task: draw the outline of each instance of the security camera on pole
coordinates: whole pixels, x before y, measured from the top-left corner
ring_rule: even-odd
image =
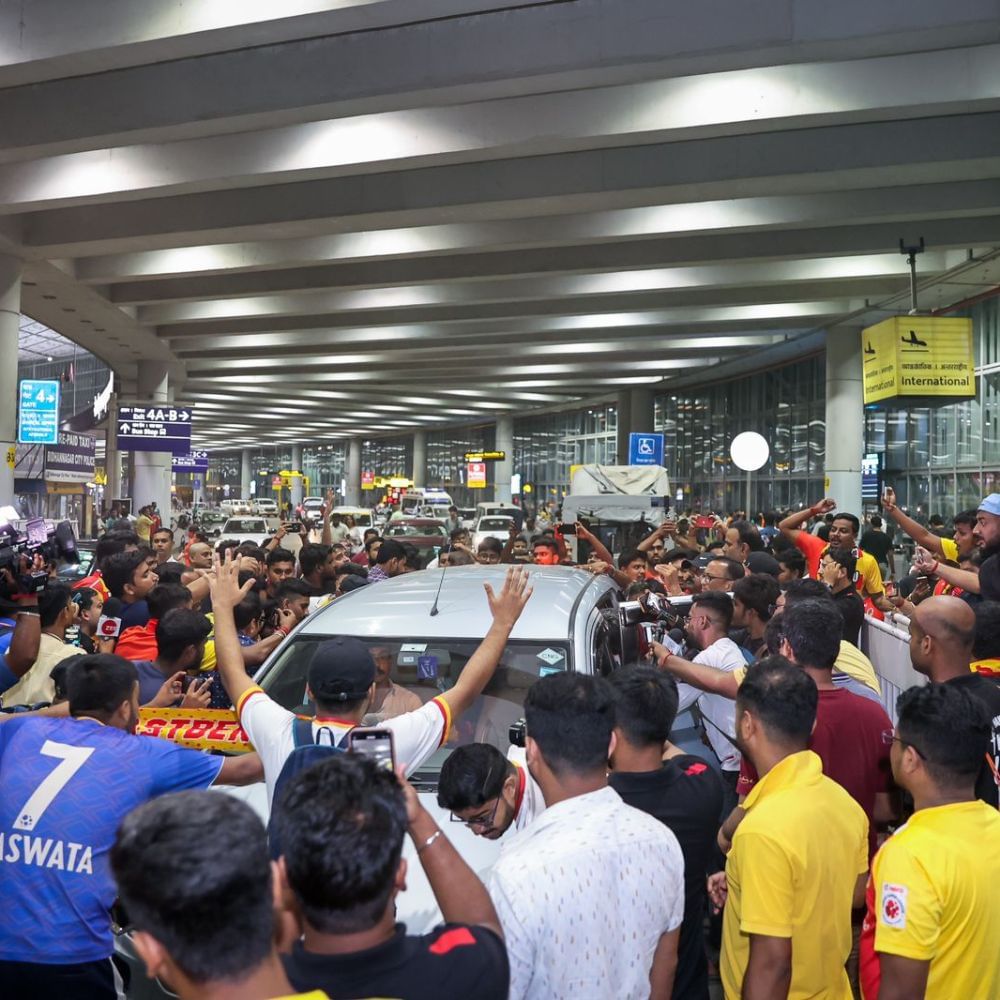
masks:
[[[752,473],[763,467],[769,459],[769,446],[767,440],[761,435],[755,432],[744,432],[737,435],[733,440],[730,447],[730,454],[733,462],[737,467],[746,472],[746,505],[745,514],[747,519],[751,519],[751,481]]]

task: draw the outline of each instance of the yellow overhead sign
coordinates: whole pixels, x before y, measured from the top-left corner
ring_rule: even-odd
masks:
[[[863,330],[861,339],[864,377],[864,402],[868,404],[898,397],[920,397],[967,398],[976,396],[975,384],[972,319],[922,316],[897,316]]]

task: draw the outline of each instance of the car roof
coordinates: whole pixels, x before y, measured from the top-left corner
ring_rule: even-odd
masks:
[[[297,633],[306,636],[343,635],[380,638],[401,637],[483,639],[492,621],[483,585],[488,582],[497,593],[503,585],[508,566],[460,566],[412,573],[357,589],[306,617]],[[607,577],[567,567],[525,566],[534,592],[510,638],[545,642],[569,640],[573,633],[574,616],[587,596],[587,606],[615,587]],[[437,616],[430,615],[440,585]]]

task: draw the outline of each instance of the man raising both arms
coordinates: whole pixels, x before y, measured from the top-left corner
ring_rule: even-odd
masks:
[[[525,570],[511,569],[499,595],[488,584],[484,585],[494,623],[452,687],[418,709],[385,720],[381,726],[393,732],[396,760],[410,774],[446,741],[452,722],[474,702],[492,678],[510,634],[531,594]],[[228,560],[218,565],[212,587],[218,672],[248,736],[262,759],[270,804],[283,765],[296,747],[295,731],[296,715],[277,704],[246,675],[232,612],[253,584],[250,580],[241,588],[238,582],[238,566]],[[352,637],[336,637],[317,644],[307,674],[307,692],[317,708],[312,725],[312,740],[340,747],[351,730],[360,724],[374,693],[377,669],[366,644]]]

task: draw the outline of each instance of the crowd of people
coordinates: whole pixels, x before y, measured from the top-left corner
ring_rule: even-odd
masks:
[[[706,1000],[718,978],[726,998],[996,998],[1000,973],[987,931],[1000,917],[994,885],[1000,872],[1000,493],[955,517],[951,538],[908,517],[887,489],[882,515],[919,545],[908,573],[878,514],[863,520],[827,499],[786,516],[670,518],[621,551],[596,526],[523,523],[475,548],[453,509],[447,542],[429,567],[508,564],[502,588],[484,587],[493,624],[452,685],[427,702],[393,681],[390,652],[343,635],[320,642],[308,666],[309,715],[285,710],[252,677],[306,615],[345,595],[362,602],[387,580],[429,568],[406,540],[359,530],[325,507],[317,526],[281,526],[264,545],[173,530],[144,507],[142,528],[118,516],[97,542],[93,572],[71,587],[38,554],[4,570],[0,650],[0,997],[114,998],[125,994],[128,969],[115,954],[114,929],[124,927],[145,970],[183,998],[639,998]],[[636,601],[652,627],[624,629],[608,677],[557,671],[542,675],[525,693],[523,738],[510,747],[449,740],[453,726],[489,685],[531,592],[530,565],[575,567],[610,579],[623,600]],[[228,757],[133,733],[142,707],[235,711],[254,752]],[[926,680],[887,704],[877,668],[860,647],[866,613],[908,628],[910,662]],[[436,805],[481,838],[502,841],[498,860],[483,882],[406,778],[444,746]],[[416,864],[431,886],[443,923],[416,935],[396,920],[396,902]],[[393,734],[396,774],[348,750],[351,734],[374,709]],[[206,791],[212,785],[266,783],[268,822],[237,797]],[[690,712],[704,743],[696,754],[675,744],[678,715]]]

